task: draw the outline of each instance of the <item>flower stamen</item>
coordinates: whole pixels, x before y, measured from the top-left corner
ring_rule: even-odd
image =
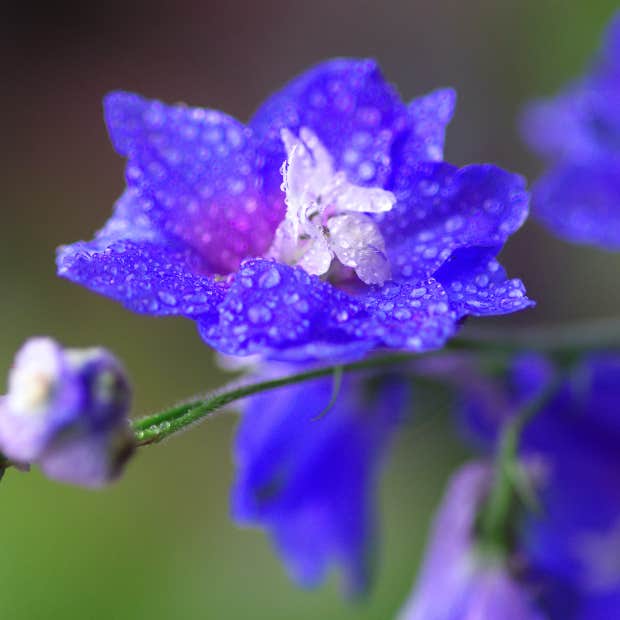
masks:
[[[326,274],[334,258],[351,268],[364,283],[381,285],[392,276],[385,250],[385,243],[378,226],[369,214],[389,211],[397,201],[394,194],[380,188],[368,188],[349,183],[343,171],[335,172],[331,155],[313,132],[302,126],[298,138],[285,128],[281,134],[288,156],[281,169],[287,209],[285,217],[276,230],[274,241],[267,255],[287,264],[298,265],[314,276]]]

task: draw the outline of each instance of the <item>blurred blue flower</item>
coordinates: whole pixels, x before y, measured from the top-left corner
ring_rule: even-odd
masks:
[[[441,347],[465,315],[492,315],[516,311],[531,305],[519,280],[510,280],[494,257],[528,215],[528,196],[522,178],[490,165],[474,165],[459,169],[442,162],[445,129],[453,114],[456,96],[452,90],[438,90],[405,105],[371,60],[339,60],[325,62],[300,76],[264,103],[246,127],[228,115],[211,110],[167,105],[122,92],[110,94],[105,101],[105,115],[112,142],[119,153],[127,158],[127,188],[106,226],[92,240],[59,248],[58,265],[60,275],[120,301],[136,312],[157,315],[182,315],[195,320],[205,341],[223,353],[242,355],[257,353],[282,359],[358,356],[379,346],[419,351]]]
[[[534,214],[555,233],[570,241],[597,245],[610,250],[620,250],[620,13],[612,21],[599,57],[588,73],[570,85],[556,97],[532,104],[526,109],[522,123],[524,139],[553,165],[533,187]]]
[[[462,620],[466,619],[495,620],[544,620],[545,616],[536,608],[532,595],[525,586],[512,575],[508,566],[501,558],[484,556],[478,547],[475,528],[477,516],[490,490],[493,480],[493,468],[485,463],[471,463],[462,467],[455,475],[451,481],[435,520],[422,570],[413,594],[399,615],[399,620]]]
[[[0,399],[0,450],[8,458],[22,464],[37,463],[48,477],[65,482],[92,487],[101,486],[118,476],[133,450],[133,437],[127,419],[130,401],[130,392],[124,370],[110,353],[102,349],[75,350],[62,348],[49,338],[33,338],[22,347],[17,355],[9,377],[9,392]]]
[[[345,590],[351,594],[360,592],[369,582],[375,534],[375,483],[388,446],[402,417],[406,403],[407,384],[386,376],[379,383],[359,376],[346,375],[336,401],[329,411],[317,417],[330,401],[333,382],[328,378],[284,388],[275,393],[256,396],[246,401],[235,444],[236,478],[232,495],[232,511],[237,523],[264,527],[269,533],[291,576],[303,585],[312,586],[322,580],[332,563],[342,568]]]
[[[558,389],[553,398],[526,429],[521,450],[522,457],[538,462],[543,475],[539,490],[542,513],[530,516],[522,526],[518,544],[533,577],[539,584],[542,605],[550,617],[565,620],[599,620],[620,617],[620,486],[617,481],[620,470],[620,419],[618,415],[620,399],[620,354],[599,352],[584,359]],[[490,446],[495,442],[493,438],[501,423],[534,396],[549,382],[557,371],[551,362],[540,356],[526,355],[517,358],[503,386],[489,384],[485,390],[478,389],[466,408],[467,425]],[[508,411],[486,406],[500,400],[486,397],[494,390],[504,391],[504,402],[510,403]]]

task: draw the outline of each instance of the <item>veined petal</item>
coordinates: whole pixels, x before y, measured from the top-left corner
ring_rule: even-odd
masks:
[[[536,304],[526,296],[524,284],[517,278],[509,279],[505,270],[496,259],[497,248],[468,248],[455,251],[451,258],[435,274],[437,279],[443,286],[450,300],[451,308],[461,317],[468,315],[479,316],[505,314],[520,311]]]
[[[260,163],[251,132],[234,119],[220,112],[182,106],[168,106],[160,102],[146,100],[136,95],[120,92],[108,95],[105,101],[106,119],[111,138],[117,150],[128,158],[126,175],[128,185],[139,190],[141,196],[150,202],[149,216],[161,230],[184,241],[203,257],[213,273],[228,273],[237,267],[241,259],[263,254],[270,245],[276,226],[285,213],[281,194],[267,196],[262,190],[262,180],[258,170]]]
[[[529,198],[523,178],[491,165],[471,165],[460,169],[445,163],[423,163],[411,169],[406,187],[402,185],[398,196],[398,202],[390,212],[377,216],[395,278],[420,279],[431,276],[457,249],[496,246],[499,250],[511,234],[518,230],[526,218],[529,210]]]
[[[398,189],[406,180],[412,168],[421,162],[428,161],[441,161],[443,157],[445,134],[447,127],[453,116],[456,104],[456,92],[452,89],[448,88],[434,91],[426,95],[414,99],[408,106],[407,112],[408,122],[408,131],[404,132],[392,146],[393,173],[387,189]]]
[[[202,257],[189,247],[166,237],[152,227],[149,220],[141,210],[136,191],[129,190],[119,199],[115,215],[91,242],[78,242],[58,249],[57,263],[59,275],[99,293],[117,300],[133,311],[147,314],[196,316],[213,312],[223,297],[223,286],[207,274],[208,267]]]
[[[256,113],[250,125],[262,142],[266,157],[264,169],[267,187],[278,187],[280,182],[276,173],[286,155],[279,135],[283,127],[297,133],[300,127],[307,127],[315,133],[333,157],[335,169],[344,171],[351,182],[364,185],[382,186],[388,178],[390,167],[390,150],[392,142],[406,124],[406,110],[394,88],[385,82],[376,63],[370,60],[338,59],[320,64],[295,79],[265,102]]]

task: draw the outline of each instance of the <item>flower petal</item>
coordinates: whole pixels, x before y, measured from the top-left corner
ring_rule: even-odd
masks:
[[[192,317],[212,312],[223,297],[223,286],[206,274],[205,261],[190,248],[165,237],[152,227],[136,201],[137,192],[129,190],[119,199],[115,213],[103,230],[90,242],[78,242],[58,249],[57,263],[59,275],[99,293],[119,301],[134,312],[157,315],[182,315]]]
[[[111,138],[118,152],[129,159],[126,173],[128,186],[138,189],[142,197],[149,201],[149,215],[160,229],[186,242],[202,255],[213,273],[227,273],[235,269],[243,258],[262,254],[270,245],[274,230],[284,213],[282,195],[267,200],[261,190],[262,182],[258,169],[259,163],[251,132],[236,120],[220,112],[183,106],[168,106],[158,101],[150,101],[133,94],[119,92],[108,95],[105,101],[106,119]]]
[[[620,160],[616,162],[598,160],[589,164],[560,164],[545,175],[535,185],[533,191],[534,212],[543,223],[561,237],[573,242],[598,245],[611,250],[620,250]]]
[[[536,305],[526,296],[524,284],[518,279],[509,279],[504,269],[495,258],[497,248],[470,248],[456,251],[450,260],[444,264],[436,274],[436,278],[444,287],[449,298],[451,307],[459,318],[468,315],[481,316],[511,313]]]
[[[393,145],[392,154],[394,174],[389,188],[400,185],[399,179],[402,176],[407,176],[409,170],[421,161],[442,161],[446,129],[452,118],[456,104],[456,92],[451,88],[436,90],[426,95],[414,99],[408,106],[408,122],[409,130],[401,135]]]
[[[219,323],[213,323],[211,316],[199,321],[201,333],[206,342],[221,352],[234,355],[246,355],[260,352],[272,359],[301,361],[321,357],[337,360],[357,357],[374,348],[385,346],[416,351],[424,351],[439,348],[456,330],[456,316],[449,303],[449,298],[439,283],[433,280],[416,283],[387,282],[383,287],[372,286],[360,297],[350,295],[300,269],[257,258],[243,264],[220,307]]]
[[[274,395],[260,395],[247,401],[235,445],[237,476],[233,492],[233,515],[239,523],[263,526],[269,531],[293,578],[305,585],[314,585],[323,579],[331,562],[342,566],[347,591],[354,593],[364,588],[369,580],[369,558],[373,542],[374,522],[372,511],[376,474],[399,419],[405,392],[405,384],[392,382],[382,385],[371,398],[359,377],[346,376],[335,404],[324,417],[315,419],[330,400],[332,387],[330,378],[281,389]]]
[[[321,355],[368,351],[374,341],[373,336],[360,338],[349,332],[352,323],[363,321],[366,314],[362,304],[315,276],[311,276],[303,270],[269,260],[255,259],[244,263],[235,277],[219,310],[219,322],[214,324],[209,319],[200,323],[201,334],[209,344],[221,352],[236,355],[245,355],[260,352],[279,359],[305,359]]]
[[[311,129],[325,146],[334,159],[336,171],[345,171],[350,182],[364,185],[383,186],[388,177],[390,168],[390,148],[395,136],[404,128],[406,121],[406,110],[394,88],[386,83],[376,63],[370,60],[337,59],[320,64],[298,77],[265,102],[256,113],[250,124],[264,144],[266,187],[279,186],[278,170],[286,156],[280,136],[281,129],[286,128],[296,133],[302,126]]]
[[[400,188],[395,189],[399,202],[389,212],[376,216],[384,239],[395,279],[423,279],[431,276],[458,248],[500,246],[524,223],[528,213],[529,198],[523,178],[491,165],[472,165],[460,169],[445,163],[424,163],[412,167],[406,179],[402,176]]]

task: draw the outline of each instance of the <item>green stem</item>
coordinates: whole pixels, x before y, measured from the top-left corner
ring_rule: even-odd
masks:
[[[349,364],[328,366],[286,376],[281,378],[233,387],[220,392],[201,400],[196,400],[150,416],[135,421],[133,425],[138,445],[146,445],[159,442],[169,436],[182,430],[231,403],[248,396],[286,386],[303,382],[330,375],[337,375],[342,372],[381,368],[401,364],[412,359],[412,354],[399,353],[381,357],[377,357]]]
[[[484,329],[469,327],[465,329],[463,335],[452,340],[439,355],[457,351],[466,351],[490,360],[494,356],[504,358],[520,351],[533,350],[561,358],[572,357],[586,350],[615,347],[620,347],[620,320],[602,320],[594,323],[569,325],[545,328],[512,328],[509,332],[491,328]],[[278,379],[239,386],[232,386],[207,398],[197,399],[162,412],[135,421],[133,425],[138,445],[146,445],[156,443],[180,431],[233,402],[254,394],[330,375],[338,377],[339,373],[396,366],[420,357],[416,354],[396,353],[372,357],[362,361],[341,365],[332,365],[303,372]]]
[[[485,550],[495,553],[505,552],[510,540],[511,517],[515,502],[520,495],[519,482],[519,469],[518,452],[521,437],[526,426],[546,405],[558,389],[561,378],[560,374],[553,380],[533,398],[507,423],[502,432],[500,439],[496,458],[495,475],[494,483],[480,516],[479,525],[479,533],[482,546]]]

